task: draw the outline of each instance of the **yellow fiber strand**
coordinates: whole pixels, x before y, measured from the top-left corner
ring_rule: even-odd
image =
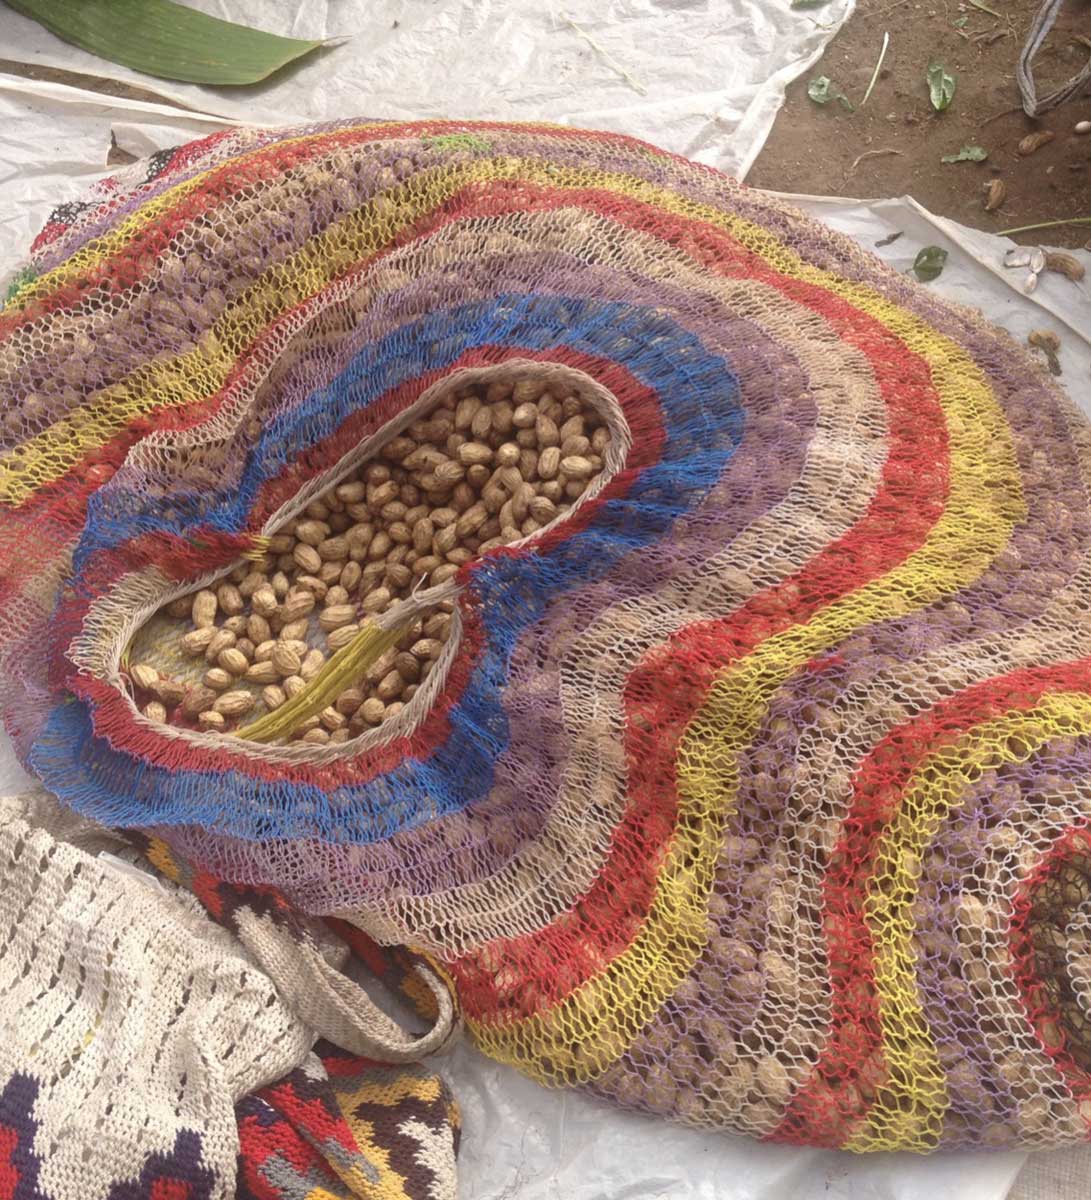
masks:
[[[358,678],[383,654],[391,648],[405,630],[398,627],[383,629],[371,621],[362,628],[353,640],[336,652],[319,674],[297,695],[275,710],[238,729],[237,736],[256,742],[269,742],[287,736],[302,723],[324,710],[354,680]]]

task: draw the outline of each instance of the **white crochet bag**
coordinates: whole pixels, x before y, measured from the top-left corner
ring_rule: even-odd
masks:
[[[234,1196],[237,1147],[235,1100],[291,1071],[310,1050],[314,1037],[228,931],[214,924],[191,896],[94,851],[122,852],[107,832],[65,817],[42,793],[0,799],[0,1140],[18,1177],[13,1194],[60,1200],[127,1200],[152,1194],[185,1196],[189,1200]],[[53,835],[61,831],[79,845]]]

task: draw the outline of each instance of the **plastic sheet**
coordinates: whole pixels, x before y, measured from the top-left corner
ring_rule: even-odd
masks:
[[[899,270],[908,271],[921,248],[933,244],[949,251],[944,270],[931,287],[951,301],[983,311],[987,317],[1023,343],[1033,329],[1050,329],[1060,337],[1060,382],[1091,418],[1091,255],[1086,251],[1071,251],[1087,268],[1086,278],[1078,284],[1055,272],[1043,272],[1031,297],[1021,291],[1027,270],[1004,268],[1004,253],[1013,246],[1011,240],[970,228],[928,212],[911,198],[869,200],[784,194],[784,198],[861,243]],[[901,235],[885,246],[877,245],[895,234]]]
[[[853,6],[855,0],[831,0],[818,10],[798,10],[761,0],[570,0],[560,5],[518,0],[314,0],[275,6],[264,0],[190,0],[191,5],[222,17],[301,37],[349,39],[339,46],[323,49],[264,83],[241,90],[215,89],[151,79],[65,44],[30,19],[0,7],[0,52],[4,58],[38,67],[55,67],[132,84],[186,108],[257,124],[283,124],[361,114],[377,118],[440,117],[538,120],[622,131],[743,177],[763,144],[790,80],[812,64]],[[127,108],[144,125],[157,123],[153,104],[82,95],[60,85],[31,84],[33,98],[14,81],[24,100],[12,102],[12,81],[0,76],[0,186],[7,198],[0,216],[0,274],[12,265],[12,250],[24,244],[31,227],[10,205],[71,192],[58,186],[66,168],[103,164],[110,123],[106,108]],[[178,141],[194,136],[201,122],[173,112]]]
[[[1002,1200],[1021,1165],[1024,1155],[959,1153],[929,1158],[884,1154],[865,1157],[757,1143],[734,1137],[703,1134],[644,1117],[613,1111],[601,1102],[576,1094],[547,1091],[462,1045],[445,1071],[463,1111],[463,1139],[460,1157],[460,1191],[467,1200],[927,1200]]]

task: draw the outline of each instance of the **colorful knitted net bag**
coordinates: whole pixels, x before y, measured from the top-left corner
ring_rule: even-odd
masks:
[[[799,214],[708,170],[622,137],[546,127],[348,122],[304,129],[225,133],[175,152],[50,224],[0,318],[5,445],[0,460],[3,716],[25,757],[66,804],[106,824],[150,831],[184,858],[235,882],[275,887],[305,912],[346,917],[379,942],[420,947],[443,961],[479,1045],[545,1083],[583,1086],[623,1105],[768,1139],[860,1150],[1055,1144],[1085,1140],[1091,1115],[1091,668],[1087,424],[1014,343]]]

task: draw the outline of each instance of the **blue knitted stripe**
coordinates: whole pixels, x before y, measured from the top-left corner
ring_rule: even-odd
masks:
[[[32,753],[33,766],[47,786],[78,811],[106,823],[123,826],[192,824],[239,839],[313,838],[342,843],[369,843],[480,800],[491,788],[494,759],[507,747],[508,725],[500,700],[516,639],[568,590],[602,579],[625,557],[668,535],[674,520],[694,506],[720,476],[743,434],[737,384],[727,364],[661,312],[614,303],[506,295],[489,302],[436,313],[361,352],[343,374],[264,435],[247,471],[246,496],[220,506],[223,522],[242,521],[256,488],[286,465],[287,450],[328,436],[354,409],[416,374],[452,363],[473,345],[490,344],[546,349],[563,347],[616,361],[659,396],[665,437],[660,460],[641,471],[624,496],[604,503],[587,526],[547,551],[483,561],[474,574],[485,634],[480,658],[459,701],[450,712],[450,734],[427,760],[407,760],[370,783],[327,791],[281,780],[267,782],[239,772],[172,771],[137,762],[94,736],[86,706],[73,701],[56,708]]]

